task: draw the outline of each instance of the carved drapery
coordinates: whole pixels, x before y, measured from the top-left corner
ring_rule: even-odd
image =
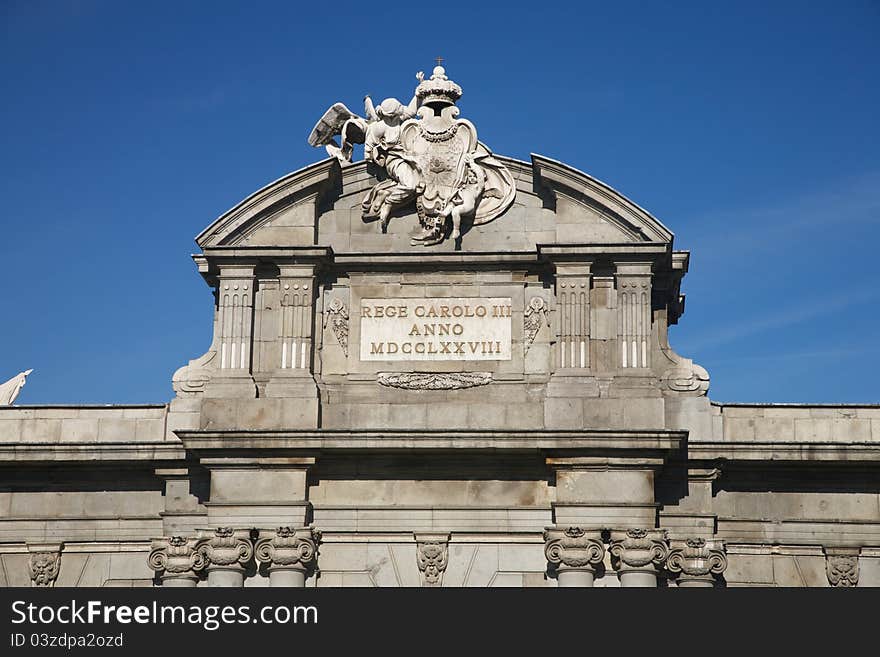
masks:
[[[148,559],[148,564],[151,569],[159,573],[164,586],[195,586],[199,572],[204,570],[207,562],[204,552],[198,549],[198,539],[179,536],[159,539],[153,541]]]
[[[689,538],[682,542],[673,544],[666,561],[666,569],[671,573],[678,576],[679,586],[714,586],[714,576],[722,575],[727,566],[727,560],[723,544],[719,541],[709,541],[703,538]]]
[[[415,534],[415,539],[418,545],[417,550],[417,565],[423,577],[423,587],[439,587],[442,583],[442,576],[446,569],[448,562],[448,542],[450,538],[450,534]]]

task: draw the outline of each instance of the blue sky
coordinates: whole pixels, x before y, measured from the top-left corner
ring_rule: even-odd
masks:
[[[36,368],[17,403],[135,403],[168,401],[173,370],[204,352],[211,339],[211,295],[188,256],[196,250],[193,238],[218,215],[270,180],[324,157],[305,142],[315,120],[335,100],[359,109],[363,95],[409,97],[417,70],[429,71],[436,55],[444,56],[449,74],[463,87],[462,114],[476,123],[482,140],[498,153],[524,159],[533,151],[568,163],[605,181],[646,208],[676,233],[676,248],[692,249],[691,270],[684,282],[688,310],[670,336],[676,350],[706,367],[712,376],[711,398],[722,401],[801,402],[880,402],[876,374],[880,369],[880,274],[876,263],[880,222],[880,5],[876,2],[506,2],[346,3],[27,1],[0,2],[0,190],[4,199],[0,261],[5,296],[0,324],[0,382],[26,368]]]

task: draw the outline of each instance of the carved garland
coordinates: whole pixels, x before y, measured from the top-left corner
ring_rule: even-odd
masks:
[[[329,323],[341,348],[345,356],[348,357],[349,317],[348,310],[342,300],[338,298],[334,298],[326,308],[324,315],[324,326],[325,330]]]
[[[492,374],[487,372],[468,372],[446,373],[416,372],[379,372],[377,376],[377,382],[384,386],[410,390],[443,390],[462,389],[489,384],[492,380]]]

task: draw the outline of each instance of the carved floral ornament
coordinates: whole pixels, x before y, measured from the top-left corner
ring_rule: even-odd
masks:
[[[412,239],[412,244],[428,246],[440,243],[447,238],[460,239],[463,226],[485,224],[501,216],[513,203],[516,190],[511,174],[478,139],[476,129],[469,121],[458,119],[459,110],[456,103],[462,95],[461,87],[447,77],[445,69],[438,64],[427,81],[421,71],[417,75],[418,84],[411,102],[405,106],[395,98],[387,98],[375,107],[369,95],[365,99],[365,118],[355,115],[343,103],[336,103],[328,109],[315,126],[307,141],[313,146],[324,146],[329,154],[344,164],[351,162],[354,144],[364,144],[365,160],[382,168],[387,178],[377,183],[362,200],[362,213],[365,221],[378,220],[383,234],[395,210],[414,201],[422,233]],[[338,134],[341,144],[335,141]]]

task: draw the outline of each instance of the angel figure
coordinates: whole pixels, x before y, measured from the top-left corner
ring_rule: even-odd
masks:
[[[368,126],[367,120],[353,113],[342,102],[337,102],[328,109],[314,127],[308,138],[308,142],[312,147],[324,146],[327,152],[331,157],[335,157],[342,163],[349,163],[352,159],[354,144],[363,144]],[[341,139],[341,146],[335,139],[337,134]]]

